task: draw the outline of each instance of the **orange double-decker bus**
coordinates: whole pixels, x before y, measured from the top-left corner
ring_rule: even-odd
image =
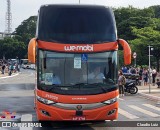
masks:
[[[42,5],[39,11],[37,26],[36,38],[31,39],[28,48],[28,57],[29,61],[37,64],[37,79],[35,91],[35,108],[38,120],[43,121],[43,120],[58,121],[79,121],[114,120],[118,118],[118,103],[117,99],[119,94],[117,85],[118,70],[117,66],[118,62],[117,58],[118,44],[121,44],[124,50],[124,62],[126,65],[131,63],[131,50],[128,44],[125,40],[119,39],[117,37],[116,25],[114,15],[111,9],[103,6],[83,5]]]

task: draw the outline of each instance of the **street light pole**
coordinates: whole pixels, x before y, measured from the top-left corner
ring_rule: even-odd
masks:
[[[150,73],[150,50],[151,46],[149,44],[148,48],[149,46],[149,94],[151,91],[151,87],[150,89],[151,85],[150,87],[151,80]]]
[[[135,68],[136,66],[136,57],[135,59]]]
[[[79,0],[79,4],[80,4],[80,0]]]

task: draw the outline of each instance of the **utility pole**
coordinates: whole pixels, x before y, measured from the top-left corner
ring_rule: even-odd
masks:
[[[80,4],[80,0],[79,0],[79,4]]]
[[[150,44],[148,47],[149,47],[149,93],[151,93],[151,85],[150,87],[151,82],[151,78],[150,73],[151,73],[150,70],[151,71],[150,67],[151,69],[150,65],[151,67],[150,63],[150,59],[151,53],[150,52],[151,48]]]
[[[12,31],[11,25],[12,21],[11,6],[11,1],[9,0],[7,0],[7,9],[5,23],[6,24],[5,33],[8,33],[6,34],[10,35]]]

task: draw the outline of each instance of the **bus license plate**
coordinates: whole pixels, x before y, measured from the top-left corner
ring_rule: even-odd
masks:
[[[84,116],[76,116],[72,118],[72,120],[77,121],[82,121],[86,120]]]

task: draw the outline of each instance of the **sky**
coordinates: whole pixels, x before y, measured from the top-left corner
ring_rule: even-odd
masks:
[[[11,2],[12,23],[12,31],[14,31],[21,23],[22,22],[27,19],[31,16],[37,15],[38,9],[39,9],[41,5],[46,4],[79,4],[79,0],[10,0]],[[160,5],[160,0],[80,0],[81,2],[81,4],[86,4],[103,5],[116,8],[121,7],[127,7],[128,5],[132,5],[133,7],[140,8],[146,8],[150,6],[156,5]],[[5,17],[7,10],[7,0],[0,0],[0,32],[4,32],[5,28]]]

